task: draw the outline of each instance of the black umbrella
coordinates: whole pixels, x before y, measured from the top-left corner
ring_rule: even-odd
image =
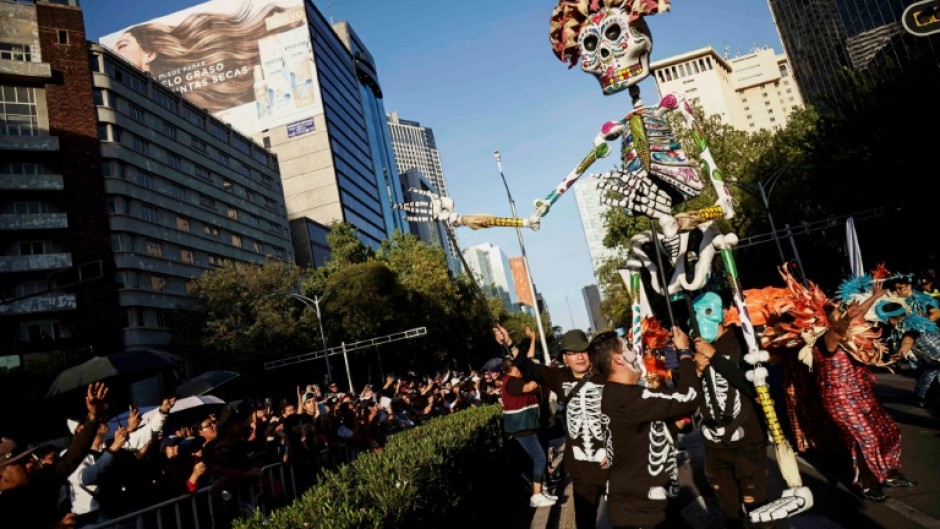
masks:
[[[502,365],[503,357],[494,357],[487,361],[482,367],[482,371],[502,371]]]
[[[181,384],[177,389],[177,396],[181,398],[192,396],[204,395],[225,383],[241,376],[236,372],[215,370],[203,373]]]
[[[49,397],[86,386],[88,384],[117,376],[150,371],[158,371],[179,366],[182,361],[178,356],[162,351],[149,349],[145,350],[114,354],[106,356],[96,356],[85,362],[62,371],[52,383],[45,396]]]

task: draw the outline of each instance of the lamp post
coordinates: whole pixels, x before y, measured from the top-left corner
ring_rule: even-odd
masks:
[[[726,184],[732,185],[746,191],[760,199],[767,215],[774,241],[777,247],[781,262],[785,263],[787,260],[784,254],[779,236],[777,232],[771,211],[769,199],[774,187],[789,166],[788,164],[777,169],[771,176],[766,179],[767,184],[765,185],[764,181],[757,181],[757,187],[758,195],[755,195],[753,188],[745,185],[741,182],[730,180],[725,181]],[[801,271],[804,270],[802,262],[794,240],[792,231],[787,224],[786,229],[791,247]],[[804,271],[802,279],[802,283],[807,287],[807,280]]]
[[[355,273],[350,274],[335,282],[320,295],[316,295],[312,298],[295,293],[293,293],[289,296],[302,302],[309,307],[312,305],[315,308],[321,340],[323,353],[326,364],[328,380],[332,381],[333,379],[331,367],[327,350],[327,343],[323,327],[320,306],[320,302],[322,301],[341,284],[353,277],[361,275],[369,270],[361,270]],[[346,359],[347,375],[350,393],[353,391],[352,381],[348,366],[348,359]]]
[[[549,364],[550,360],[546,337],[540,315],[537,299],[525,249],[521,228],[517,226],[516,231],[519,242],[520,249],[524,267],[527,277],[528,286],[533,304],[533,309],[543,351],[543,360],[545,365]],[[494,149],[494,156],[497,162],[501,178],[505,188],[511,209],[511,213],[513,217],[517,217],[516,207],[503,171],[501,160],[501,156],[498,149]]]
[[[769,197],[772,193],[773,189],[779,178],[784,172],[788,166],[784,166],[775,171],[767,180],[770,186],[766,187],[763,181],[757,181],[757,195],[751,186],[747,186],[742,182],[731,180],[726,180],[725,183],[739,188],[759,198],[766,212],[771,229],[772,235],[776,245],[781,262],[787,261],[775,226],[769,203]]]
[[[328,380],[332,381],[332,375],[331,368],[327,352],[327,347],[325,335],[322,324],[321,312],[320,310],[319,303],[322,298],[320,296],[316,296],[312,299],[303,295],[292,293],[291,297],[299,300],[309,307],[312,305],[315,309],[320,332],[323,355],[326,363]]]

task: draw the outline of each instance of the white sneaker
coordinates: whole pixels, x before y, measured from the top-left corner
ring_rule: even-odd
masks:
[[[545,507],[549,507],[555,505],[555,500],[550,498],[541,492],[540,494],[531,495],[529,504],[531,508]]]
[[[542,495],[553,501],[557,502],[559,496],[551,494],[547,492],[546,492],[544,488],[540,495]]]

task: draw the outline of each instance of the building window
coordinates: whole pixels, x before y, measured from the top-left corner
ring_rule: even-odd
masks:
[[[58,321],[41,321],[39,322],[30,322],[20,324],[18,331],[18,337],[20,342],[33,343],[62,339],[60,324]]]
[[[223,187],[226,191],[231,192],[233,192],[234,188],[234,183],[228,180],[223,181]]]
[[[48,204],[44,202],[15,202],[13,205],[13,214],[37,214],[48,213]]]
[[[66,30],[58,30],[58,43],[67,45],[69,42],[69,38],[68,31]]]
[[[130,116],[135,120],[143,123],[145,119],[144,116],[144,110],[136,105],[131,104],[129,107]]]
[[[41,241],[22,241],[17,244],[18,248],[18,255],[22,256],[31,255],[38,255],[52,253],[52,242],[49,240],[43,240]]]
[[[240,236],[235,234],[232,234],[231,238],[232,246],[233,246],[237,248],[242,248],[242,240]]]
[[[208,208],[215,209],[216,205],[214,199],[205,195],[200,195],[200,200],[199,202],[201,206]]]
[[[148,206],[142,206],[142,218],[147,221],[154,223],[158,222],[158,215],[156,209]]]
[[[175,126],[166,121],[162,121],[162,128],[163,134],[172,139],[175,140],[177,139],[177,130]]]
[[[752,120],[752,115],[747,115],[746,118],[750,120],[751,118]]]
[[[178,171],[182,171],[182,160],[179,156],[169,153],[168,154],[168,163],[170,167]]]
[[[194,174],[199,177],[205,180],[211,180],[211,174],[208,169],[199,165],[194,164]]]
[[[184,217],[176,216],[176,228],[182,231],[189,232],[191,231],[190,220]]]
[[[195,260],[193,251],[185,249],[180,249],[180,257],[181,261],[190,264],[194,264]]]
[[[207,144],[203,141],[195,137],[191,137],[191,146],[195,149],[201,152],[206,153],[208,152],[208,148]]]
[[[146,243],[146,255],[154,257],[162,257],[163,253],[161,243],[156,241],[148,240]]]
[[[237,220],[238,218],[238,211],[236,208],[232,207],[228,207],[227,210],[227,215],[229,219],[233,220]]]
[[[6,43],[0,43],[0,59],[18,61],[31,62],[31,50],[29,45]]]
[[[149,145],[147,141],[140,137],[136,135],[132,135],[132,141],[131,148],[140,154],[147,155]]]
[[[36,176],[44,174],[44,171],[41,163],[20,163],[0,162],[0,174],[19,176]]]
[[[254,251],[260,254],[264,254],[263,253],[264,248],[262,243],[258,241],[254,241],[253,243]]]
[[[765,106],[768,106],[772,103],[769,101],[765,101]]]
[[[208,224],[204,224],[203,229],[204,233],[210,236],[215,237],[219,237],[220,233],[219,229],[216,227]]]
[[[200,128],[203,129],[205,128],[205,116],[200,112],[194,109],[188,105],[183,105],[183,116],[186,120]]]
[[[168,110],[173,113],[176,113],[177,109],[177,104],[176,100],[173,96],[166,93],[163,90],[155,89],[152,95],[153,100],[160,106]]]
[[[166,279],[163,277],[152,275],[150,279],[151,279],[151,289],[155,291],[159,291],[161,292],[166,290]]]
[[[773,123],[777,120],[773,117],[771,117],[769,121],[772,123]]]
[[[749,127],[752,128],[754,128],[755,125],[752,121],[750,124],[749,122]]]
[[[153,175],[144,171],[137,170],[137,184],[148,189],[154,189],[154,180]]]
[[[0,135],[29,136],[37,135],[39,131],[38,122],[38,112],[34,87],[0,85]]]
[[[228,132],[223,126],[213,121],[209,121],[209,130],[210,134],[225,143],[228,143]]]

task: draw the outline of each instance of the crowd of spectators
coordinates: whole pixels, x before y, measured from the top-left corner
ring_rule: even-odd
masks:
[[[499,373],[489,371],[464,373],[445,372],[423,377],[410,372],[402,376],[388,375],[380,388],[368,383],[356,394],[331,381],[325,389],[315,384],[297,388],[289,396],[233,401],[222,407],[196,415],[191,424],[180,424],[174,416],[175,397],[165,399],[155,413],[143,415],[133,405],[124,425],[112,431],[108,425],[107,388],[99,383],[89,387],[86,397],[87,416],[68,419],[65,423],[71,436],[68,448],[60,452],[49,445],[24,446],[4,437],[0,443],[0,511],[12,527],[61,528],[91,526],[162,502],[212,487],[215,526],[245,514],[233,493],[252,483],[261,494],[253,504],[273,509],[285,503],[284,491],[276,480],[262,480],[262,468],[277,463],[290,464],[299,489],[311,485],[320,469],[346,462],[362,451],[381,452],[389,436],[437,417],[473,407],[497,402],[500,396]]]

